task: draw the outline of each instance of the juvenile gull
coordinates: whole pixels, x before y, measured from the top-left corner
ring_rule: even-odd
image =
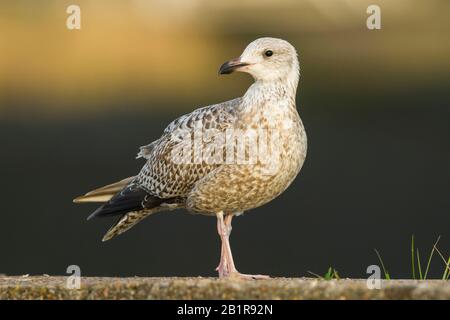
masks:
[[[238,277],[248,279],[263,278],[267,276],[240,274],[234,264],[229,241],[232,218],[248,210],[261,206],[281,194],[292,182],[302,167],[306,155],[307,140],[304,128],[296,108],[295,100],[299,77],[299,64],[295,48],[286,41],[274,38],[260,38],[249,44],[240,56],[225,63],[220,67],[219,74],[227,74],[237,71],[249,73],[255,80],[243,97],[198,109],[173,121],[164,131],[161,137],[148,145],[141,147],[138,157],[144,158],[146,162],[138,175],[90,192],[77,198],[73,202],[104,202],[89,218],[98,217],[120,216],[118,220],[104,236],[103,242],[126,231],[146,217],[158,211],[184,208],[192,212],[216,217],[218,233],[221,239],[221,258],[217,270],[220,277]],[[239,144],[238,139],[252,142]],[[211,152],[211,141],[215,142]]]

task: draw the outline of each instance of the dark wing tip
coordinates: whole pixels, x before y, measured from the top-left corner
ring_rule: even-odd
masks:
[[[137,211],[141,210],[145,208],[152,208],[157,206],[161,204],[163,200],[157,197],[152,196],[145,190],[141,187],[135,184],[131,184],[118,193],[110,200],[102,205],[89,216],[86,220],[89,220],[95,217],[107,217],[121,215],[125,214],[132,211]]]
[[[143,202],[147,194],[147,192],[138,186],[134,185],[129,185],[92,213],[88,218],[88,220],[97,217],[114,216],[124,214],[131,211],[140,210],[143,208]]]
[[[92,213],[88,216],[86,220],[88,221],[95,217],[99,215],[99,213],[103,210],[104,206],[103,204],[102,206],[101,206],[98,208]]]

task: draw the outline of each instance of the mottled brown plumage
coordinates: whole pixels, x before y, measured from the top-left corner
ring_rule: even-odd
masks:
[[[295,49],[283,39],[261,38],[251,43],[239,58],[230,61],[221,67],[221,74],[236,71],[249,72],[256,80],[243,97],[198,109],[177,119],[168,125],[159,139],[146,146],[141,147],[138,157],[147,161],[137,176],[117,184],[96,190],[76,199],[78,203],[100,200],[108,201],[91,216],[103,216],[120,215],[119,221],[105,234],[104,241],[126,231],[144,218],[158,211],[184,208],[194,213],[217,216],[218,220],[218,230],[222,240],[222,256],[218,270],[220,276],[242,275],[235,269],[228,240],[233,216],[267,203],[283,192],[292,182],[300,170],[305,159],[307,146],[305,130],[296,109],[295,98],[299,75],[299,65]]]

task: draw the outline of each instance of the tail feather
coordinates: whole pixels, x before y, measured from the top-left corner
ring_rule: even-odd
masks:
[[[102,239],[103,242],[111,239],[116,236],[121,234],[127,231],[142,220],[151,214],[159,210],[155,209],[132,212],[125,214],[109,229]]]
[[[79,203],[98,202],[103,203],[109,201],[115,195],[128,185],[128,184],[132,182],[135,177],[133,176],[112,184],[107,185],[103,187],[93,190],[89,192],[84,195],[78,197],[73,200],[74,203]]]
[[[179,198],[162,199],[148,194],[146,190],[133,182],[135,177],[131,177],[92,191],[73,200],[75,203],[94,202],[102,202],[104,203],[87,218],[89,220],[95,217],[110,217],[119,215],[120,217],[116,223],[110,228],[103,238],[104,242],[126,231],[148,216],[156,212],[163,210],[172,210],[183,206]]]
[[[112,238],[125,232],[134,226],[142,220],[150,215],[160,211],[167,210],[174,210],[183,206],[175,201],[174,203],[163,203],[159,206],[149,209],[145,209],[141,211],[130,212],[120,217],[118,221],[110,228],[104,236],[102,240],[103,242],[111,239]]]

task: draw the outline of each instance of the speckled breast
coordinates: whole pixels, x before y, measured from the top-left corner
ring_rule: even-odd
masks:
[[[307,148],[307,140],[304,128],[297,111],[292,109],[276,123],[277,130],[269,132],[267,139],[270,151],[267,157],[260,157],[256,164],[244,164],[236,163],[223,165],[198,182],[188,196],[186,206],[192,211],[210,215],[220,211],[232,213],[238,213],[258,207],[272,200],[283,192],[292,182],[300,171],[306,156]]]

